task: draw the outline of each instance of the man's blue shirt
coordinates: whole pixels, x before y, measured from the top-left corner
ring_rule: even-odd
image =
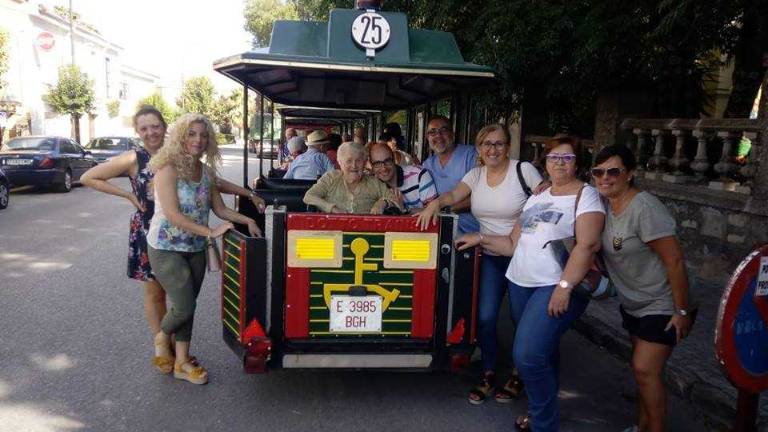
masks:
[[[335,169],[333,162],[323,153],[310,146],[306,152],[297,156],[290,165],[284,177],[286,179],[297,179],[316,180],[324,174]]]
[[[440,163],[438,157],[435,153],[425,160],[422,166],[430,171],[434,180],[439,195],[454,189],[468,171],[477,166],[477,151],[473,146],[465,145],[457,145],[454,150],[447,164],[443,167]],[[479,224],[470,212],[461,212],[459,215],[459,229],[461,233],[475,232],[479,232]]]

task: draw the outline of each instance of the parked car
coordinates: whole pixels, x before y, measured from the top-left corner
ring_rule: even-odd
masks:
[[[73,182],[78,181],[83,173],[97,164],[90,152],[85,150],[76,142],[69,138],[50,136],[31,136],[14,138],[5,143],[0,153],[0,166],[5,172],[12,187],[31,185],[41,187],[53,187],[62,192],[70,192]]]
[[[9,201],[10,194],[9,189],[10,191],[10,186],[9,181],[6,175],[2,169],[0,169],[0,210],[7,208]]]
[[[86,151],[90,151],[97,162],[102,163],[126,151],[138,149],[143,143],[139,138],[120,136],[106,136],[91,139],[84,147]]]

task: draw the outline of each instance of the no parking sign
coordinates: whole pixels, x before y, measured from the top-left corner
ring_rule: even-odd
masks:
[[[739,390],[739,397],[735,430],[743,431],[753,430],[756,415],[759,393],[768,389],[768,245],[759,248],[746,257],[735,270],[721,298],[715,333],[715,353],[727,377]]]

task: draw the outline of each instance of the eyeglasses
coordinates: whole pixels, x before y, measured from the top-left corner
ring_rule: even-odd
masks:
[[[559,161],[565,164],[569,164],[575,162],[576,158],[576,155],[571,153],[560,154],[558,153],[550,153],[545,156],[548,162],[556,163]]]
[[[493,142],[489,141],[483,141],[481,144],[481,148],[485,150],[489,150],[493,148],[497,150],[501,150],[507,145],[505,142],[497,141]]]
[[[427,130],[427,135],[430,136],[435,136],[439,134],[447,134],[450,130],[448,127],[444,126],[443,127],[437,128],[432,128]]]
[[[371,162],[371,166],[375,169],[377,169],[385,167],[385,166],[390,167],[394,165],[394,162],[393,158],[387,158],[387,159],[379,161],[373,161]]]
[[[601,178],[606,174],[610,177],[618,177],[621,173],[625,171],[625,168],[613,167],[615,168],[610,168],[606,169],[602,168],[593,168],[589,171],[594,178]]]

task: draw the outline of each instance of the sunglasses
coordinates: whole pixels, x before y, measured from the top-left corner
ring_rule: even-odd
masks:
[[[617,177],[626,170],[623,168],[613,167],[615,168],[610,168],[606,169],[602,168],[591,168],[590,172],[593,178],[601,178],[605,175],[608,175],[610,177]]]
[[[576,155],[571,153],[560,154],[556,153],[550,153],[546,155],[547,161],[554,163],[560,161],[566,164],[573,163],[576,159]]]

